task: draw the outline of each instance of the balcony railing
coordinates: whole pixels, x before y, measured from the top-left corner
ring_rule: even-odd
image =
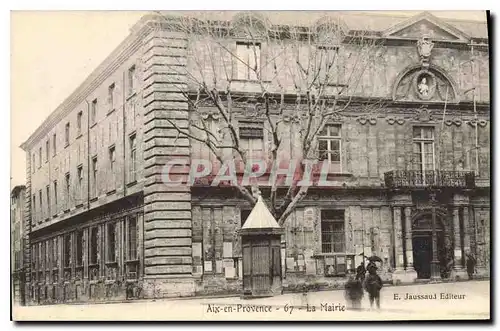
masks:
[[[475,173],[466,171],[443,171],[439,170],[427,171],[403,170],[395,170],[384,173],[385,186],[391,188],[404,188],[427,187],[454,188],[475,188]]]

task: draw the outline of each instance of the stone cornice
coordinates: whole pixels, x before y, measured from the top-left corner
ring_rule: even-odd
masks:
[[[62,119],[66,116],[104,81],[142,45],[144,37],[151,31],[157,18],[153,15],[146,15],[130,29],[130,33],[113,51],[85,80],[71,95],[64,100],[60,106],[55,109],[26,141],[20,146],[23,150],[28,151],[32,148],[32,145],[45,135]]]

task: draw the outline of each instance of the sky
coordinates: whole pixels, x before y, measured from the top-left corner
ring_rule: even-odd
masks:
[[[139,11],[46,11],[42,12],[30,11],[11,12],[11,182],[11,187],[25,183],[25,152],[19,147],[41,124],[90,74],[115,48],[128,34],[130,29],[144,13]],[[485,21],[485,12],[445,11],[447,12],[433,12],[437,17]],[[399,11],[387,12],[387,14],[410,16],[417,12]]]

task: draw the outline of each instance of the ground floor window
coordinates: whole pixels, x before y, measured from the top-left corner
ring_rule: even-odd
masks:
[[[321,226],[322,248],[322,253],[341,253],[345,252],[345,229],[344,210],[323,210],[321,213]]]
[[[90,281],[94,281],[104,277],[109,280],[117,280],[121,274],[130,280],[137,280],[140,274],[139,249],[140,245],[139,240],[140,222],[142,218],[139,213],[135,212],[120,218],[110,220],[101,223],[72,230],[59,236],[39,241],[31,246],[31,269],[33,282],[58,283],[60,276],[62,281],[83,280],[84,275],[88,275]]]

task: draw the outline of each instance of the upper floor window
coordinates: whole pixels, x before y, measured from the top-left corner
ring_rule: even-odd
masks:
[[[263,127],[262,123],[241,123],[239,130],[239,135],[241,146],[247,153],[247,159],[252,160],[258,160],[263,157],[264,147],[264,136]]]
[[[134,65],[130,67],[128,71],[128,95],[133,94],[134,90],[135,92],[136,84],[136,66]]]
[[[98,172],[97,163],[97,156],[94,156],[92,159],[92,180],[93,196],[96,197],[97,195],[97,170]]]
[[[46,158],[46,162],[48,162],[49,158],[49,151],[50,147],[49,149],[50,143],[48,139],[46,142],[46,150],[45,152],[46,156],[45,160]]]
[[[113,82],[108,88],[108,103],[109,109],[107,110],[111,111],[114,110],[114,97],[115,89],[115,85]]]
[[[66,173],[65,178],[66,192],[66,197],[67,201],[66,202],[67,206],[65,207],[69,208],[70,204],[70,174],[68,173]]]
[[[68,123],[70,122],[66,123],[65,130],[65,145],[67,146],[69,145],[70,133],[70,123]]]
[[[342,170],[341,167],[342,152],[341,147],[341,125],[326,125],[323,129],[318,135],[318,141],[319,161],[328,161],[331,165],[331,169],[339,172]]]
[[[82,123],[83,113],[81,110],[77,115],[77,134],[78,136],[81,135],[82,131]]]
[[[91,124],[95,124],[96,122],[98,104],[97,99],[95,99],[92,101],[91,110]]]
[[[39,153],[38,159],[39,157],[39,166],[37,167],[41,168],[42,162],[42,147],[39,147],[39,151],[38,155]]]
[[[82,188],[83,190],[83,166],[81,165],[77,167],[78,183],[78,190],[81,196],[82,194],[83,196]]]
[[[36,157],[34,153],[33,152],[32,159],[32,173],[35,173],[36,163]]]
[[[238,42],[236,45],[237,79],[246,80],[255,80],[258,78],[256,73],[260,73],[261,43],[246,43]]]
[[[37,195],[33,194],[32,199],[32,208],[33,212],[32,219],[35,221],[37,219],[36,214],[36,196]]]
[[[130,153],[130,159],[129,172],[130,170],[129,177],[130,175],[129,181],[131,181],[131,182],[136,180],[136,135],[134,134],[132,135],[131,135],[129,139]]]
[[[39,211],[43,216],[44,211],[43,206],[43,201],[42,190],[39,190],[39,205],[40,209]]]
[[[50,193],[50,187],[48,184],[46,187],[46,194],[47,204],[47,208],[48,212],[47,217],[50,217],[51,206]]]
[[[57,181],[56,179],[53,183],[54,189],[54,201],[56,209],[57,211],[58,198],[58,194]]]
[[[54,133],[53,136],[53,156],[57,155],[56,154],[57,141],[56,138],[56,133]]]
[[[343,71],[343,64],[340,58],[339,46],[319,46],[317,52],[317,58],[318,72],[320,76],[320,82],[327,85],[332,84],[337,84],[342,82],[344,72]]]
[[[116,154],[115,147],[113,146],[109,148],[109,154],[110,166],[110,170],[113,171],[115,166],[116,158]]]
[[[434,127],[426,126],[417,126],[413,128],[413,161],[414,169],[420,171],[428,171],[435,170],[434,130]]]

